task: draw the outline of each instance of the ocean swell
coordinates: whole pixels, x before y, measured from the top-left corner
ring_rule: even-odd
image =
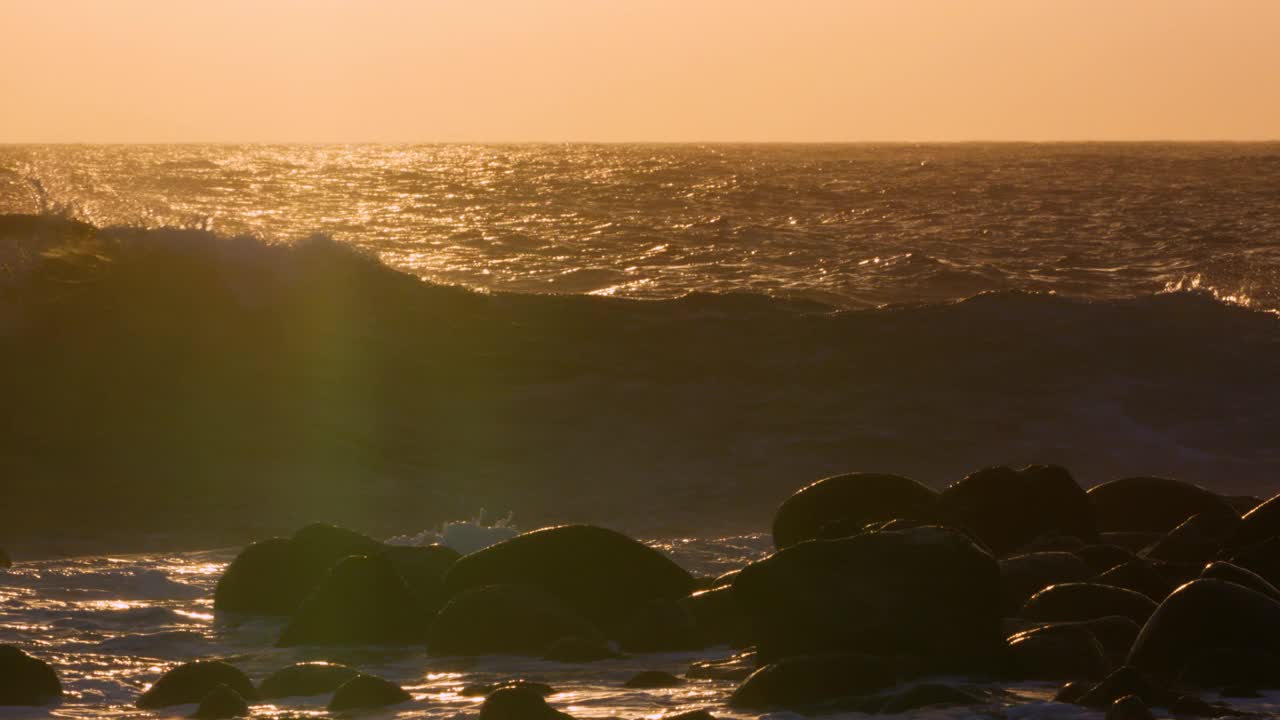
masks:
[[[200,546],[257,536],[322,518],[392,535],[488,508],[531,521],[589,520],[649,534],[726,532],[760,527],[780,498],[808,479],[852,469],[897,471],[939,485],[989,463],[1064,463],[1086,485],[1126,474],[1171,474],[1231,493],[1268,492],[1280,468],[1274,429],[1280,421],[1280,319],[1192,287],[1130,299],[1092,300],[1017,291],[983,292],[962,301],[842,310],[821,303],[731,292],[646,301],[591,296],[485,293],[422,282],[346,245],[319,236],[289,244],[189,230],[102,228],[54,215],[0,215],[0,469],[17,512],[4,530],[10,546],[58,535],[58,543],[147,542]],[[891,259],[890,265],[937,264],[929,257]]]

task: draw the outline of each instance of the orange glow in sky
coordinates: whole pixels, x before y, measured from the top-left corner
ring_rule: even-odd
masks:
[[[0,0],[0,142],[653,140],[666,141],[1280,139],[1280,3],[1275,0],[535,0],[217,0]]]

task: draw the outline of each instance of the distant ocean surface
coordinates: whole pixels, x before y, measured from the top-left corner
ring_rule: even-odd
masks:
[[[691,292],[746,292],[819,301],[843,308],[954,300],[989,291],[1022,290],[1090,299],[1133,298],[1178,288],[1203,287],[1235,302],[1267,310],[1280,309],[1280,144],[962,144],[958,145],[840,145],[8,146],[0,147],[0,213],[63,210],[97,225],[181,226],[288,241],[321,232],[375,254],[388,264],[434,282],[495,291],[671,298]]]

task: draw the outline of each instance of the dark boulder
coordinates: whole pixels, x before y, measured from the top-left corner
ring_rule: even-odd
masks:
[[[999,567],[994,559],[963,534],[946,528],[924,527],[907,530],[875,532],[837,540],[805,542],[744,567],[733,585],[734,593],[748,621],[762,661],[768,662],[787,656],[845,652],[902,653],[931,658],[942,669],[965,669],[995,657],[1001,644]]]
[[[1234,551],[1280,536],[1280,495],[1276,495],[1247,512],[1226,543],[1227,550]]]
[[[558,692],[551,686],[544,683],[517,678],[500,681],[495,683],[466,685],[459,693],[464,696],[487,696],[501,689],[508,688],[521,688],[538,694],[544,698]]]
[[[1104,533],[1137,531],[1142,532],[1167,533],[1194,515],[1202,513],[1221,514],[1235,512],[1230,504],[1219,495],[1196,485],[1172,479],[1155,477],[1129,477],[1097,485],[1087,492],[1095,510],[1099,530]]]
[[[1102,573],[1112,568],[1132,560],[1136,557],[1133,552],[1117,545],[1100,543],[1098,544],[1088,545],[1071,552],[1079,557],[1091,567],[1095,573]]]
[[[940,499],[942,510],[949,521],[970,530],[997,556],[1004,556],[1047,533],[1077,537],[1086,542],[1097,542],[1098,536],[1092,508],[1085,493],[1065,469],[1057,466],[1030,466],[1019,470],[1003,467],[989,467],[973,473],[943,490]]]
[[[1063,552],[1037,552],[1011,556],[1000,561],[1001,585],[1005,614],[1015,614],[1033,594],[1051,585],[1068,582],[1080,582],[1089,579],[1094,573],[1086,563],[1074,554]]]
[[[1054,702],[1074,704],[1079,704],[1080,700],[1093,686],[1093,684],[1085,681],[1069,681],[1061,686],[1055,694],[1053,698]]]
[[[1280,587],[1280,537],[1274,537],[1234,552],[1228,558],[1231,563],[1249,570],[1253,572],[1275,586]]]
[[[930,707],[934,707],[981,704],[985,702],[984,698],[960,688],[938,683],[918,683],[896,691],[886,696],[878,709],[878,713],[892,715],[905,713]]]
[[[0,644],[0,706],[33,706],[46,704],[61,697],[62,689],[57,675],[47,663],[24,652],[16,647]]]
[[[544,650],[542,657],[547,660],[564,663],[586,663],[617,658],[621,655],[614,651],[607,642],[597,638],[565,637],[550,643]]]
[[[338,562],[300,605],[280,635],[278,646],[317,645],[410,644],[421,642],[424,636],[425,619],[391,562],[384,556],[348,556]]]
[[[619,627],[616,636],[620,649],[632,653],[673,652],[698,650],[707,646],[703,638],[695,618],[687,605],[670,599],[652,600],[639,608]]]
[[[1201,572],[1200,577],[1208,579],[1217,579],[1235,583],[1259,592],[1280,602],[1280,589],[1252,571],[1225,561],[1216,561],[1206,565]]]
[[[235,667],[222,661],[196,661],[177,666],[164,673],[136,702],[137,707],[147,709],[199,702],[216,688],[225,685],[243,698],[253,700],[256,696],[255,689],[247,676]]]
[[[1102,679],[1110,669],[1104,649],[1089,629],[1082,624],[1056,624],[1012,635],[1007,641],[1008,672],[1011,678],[1022,680]]]
[[[736,709],[761,711],[777,708],[803,711],[806,707],[840,698],[874,693],[895,685],[899,679],[898,669],[885,659],[859,654],[842,654],[807,657],[795,657],[766,665],[753,673],[737,688],[728,701],[729,706]]]
[[[444,592],[444,577],[448,570],[460,556],[454,549],[442,545],[429,546],[388,546],[382,553],[391,563],[402,580],[418,607],[424,612],[435,613],[445,601]]]
[[[1145,623],[1157,606],[1150,598],[1131,590],[1094,583],[1064,583],[1047,588],[1032,596],[1023,607],[1020,615],[1030,619],[1053,622],[1092,620],[1115,615],[1126,617],[1140,624]]]
[[[833,528],[838,525],[854,533],[870,522],[895,519],[938,520],[938,494],[930,488],[912,480],[895,475],[871,473],[849,473],[819,480],[799,490],[782,503],[774,517],[772,529],[775,546],[781,549],[800,542],[818,538],[824,527]],[[830,528],[827,533],[841,537]]]
[[[1134,553],[1138,553],[1161,539],[1165,533],[1144,531],[1126,531],[1122,532],[1101,532],[1099,537],[1102,543],[1116,546]]]
[[[1232,511],[1203,512],[1192,516],[1140,553],[1146,558],[1176,563],[1205,563],[1217,556],[1222,545],[1241,523],[1241,519]]]
[[[1151,562],[1140,558],[1134,559],[1112,568],[1094,578],[1092,582],[1126,589],[1137,592],[1158,603],[1176,587],[1177,583],[1172,581]]]
[[[1134,642],[1141,629],[1141,625],[1129,618],[1120,616],[1108,616],[1078,623],[1089,629],[1102,647],[1109,663],[1116,667],[1122,666],[1126,660]]]
[[[651,670],[649,671],[642,671],[633,676],[624,683],[624,687],[635,689],[651,689],[673,687],[684,684],[684,680],[668,672]]]
[[[1177,680],[1185,686],[1204,688],[1218,688],[1241,683],[1254,687],[1276,688],[1280,686],[1280,650],[1223,648],[1196,653],[1183,666]]]
[[[456,595],[444,606],[431,624],[427,643],[429,652],[434,655],[479,655],[492,654],[541,655],[554,642],[567,637],[600,640],[600,633],[590,622],[576,613],[558,598],[535,586],[523,585],[491,585],[471,589]]]
[[[698,592],[680,600],[680,603],[692,617],[700,637],[709,645],[727,644],[733,647],[744,647],[750,643],[750,634],[746,620],[731,585]]]
[[[1200,579],[1179,587],[1163,601],[1145,625],[1135,642],[1128,663],[1147,672],[1176,678],[1187,664],[1206,652],[1263,650],[1269,652],[1280,646],[1280,603],[1261,593],[1237,584],[1220,580]]]
[[[232,688],[224,684],[216,687],[201,699],[196,710],[190,717],[200,720],[226,720],[230,718],[245,717],[250,714],[250,709],[246,700]]]
[[[514,686],[497,689],[487,697],[481,707],[479,720],[566,720],[569,716],[552,708],[540,693],[525,687]]]
[[[1152,720],[1153,716],[1146,703],[1139,697],[1132,695],[1128,695],[1114,701],[1106,710],[1105,720]]]
[[[346,682],[336,690],[327,707],[329,711],[338,711],[368,708],[376,708],[399,704],[411,700],[412,696],[395,683],[371,675],[359,674]]]
[[[1171,702],[1174,696],[1165,688],[1139,669],[1129,666],[1124,666],[1117,669],[1085,692],[1076,704],[1099,709],[1108,707],[1117,700],[1130,695],[1139,697],[1147,705],[1163,705]]]
[[[692,576],[663,554],[620,533],[592,526],[571,525],[543,529],[527,533],[464,556],[451,567],[445,578],[446,596],[452,597],[466,590],[487,585],[509,584],[537,586],[557,597],[569,607],[609,633],[649,601],[662,599],[677,600],[695,591],[695,582]]]
[[[258,690],[259,697],[263,699],[272,699],[296,696],[311,696],[333,692],[344,683],[359,674],[355,669],[340,664],[324,662],[303,662],[286,667],[271,674],[260,683]]]
[[[216,611],[270,615],[290,615],[336,562],[349,555],[377,554],[385,546],[372,539],[350,530],[329,525],[315,524],[303,528],[290,538],[274,538],[254,543],[245,548],[230,564],[219,579],[214,596]]]

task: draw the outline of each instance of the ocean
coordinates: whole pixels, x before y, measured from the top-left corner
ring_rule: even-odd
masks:
[[[0,641],[29,649],[62,668],[68,699],[43,714],[59,717],[152,717],[129,703],[170,662],[212,656],[233,658],[256,678],[295,659],[338,658],[403,683],[417,698],[384,717],[451,717],[475,711],[460,685],[514,674],[546,681],[563,691],[551,703],[579,717],[648,717],[705,706],[719,717],[732,683],[707,680],[664,691],[621,691],[619,682],[637,669],[678,670],[718,652],[624,659],[587,667],[430,659],[420,652],[371,648],[340,652],[272,649],[276,625],[223,618],[212,612],[211,587],[238,545],[323,520],[384,537],[418,533],[446,521],[511,512],[521,529],[577,520],[642,536],[697,574],[715,574],[763,555],[773,509],[794,490],[820,477],[855,470],[901,473],[939,488],[987,464],[1061,463],[1083,487],[1131,474],[1175,476],[1229,495],[1273,496],[1280,472],[1280,144],[1145,144],[840,145],[0,146],[0,469],[7,510],[0,543],[18,563],[0,574]],[[1050,703],[1054,685],[1011,685],[980,717],[1102,717],[1080,707]],[[1259,712],[1280,712],[1280,695],[1250,701]],[[974,718],[972,708],[929,715]]]

